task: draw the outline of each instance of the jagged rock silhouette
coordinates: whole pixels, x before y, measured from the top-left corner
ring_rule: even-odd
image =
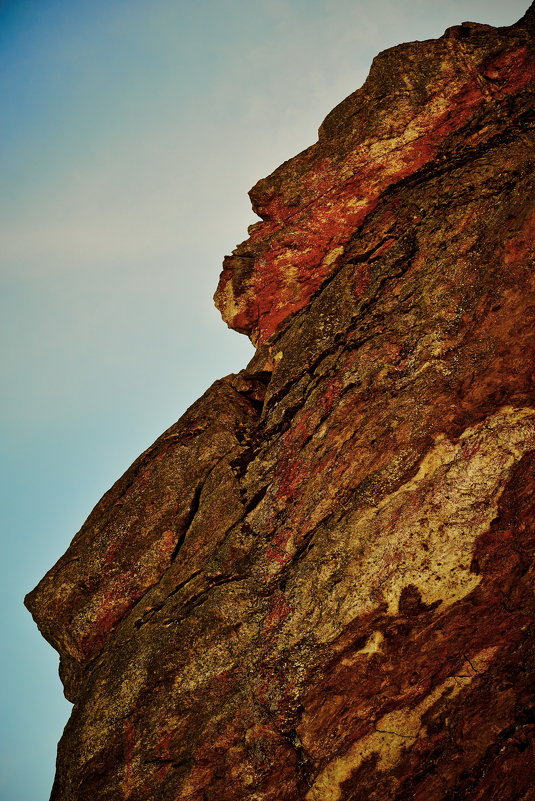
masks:
[[[60,745],[52,801],[369,801],[529,801],[534,795],[533,513],[535,418],[533,387],[533,152],[532,148],[533,5],[521,21],[507,29],[467,22],[450,29],[439,39],[400,45],[377,56],[365,85],[339,105],[322,124],[318,143],[286,163],[252,189],[252,205],[262,219],[226,261],[215,299],[229,325],[251,336],[258,350],[246,370],[217,382],[127,472],[101,500],[64,555],[26,600],[42,632],[61,654],[61,675],[74,708]]]

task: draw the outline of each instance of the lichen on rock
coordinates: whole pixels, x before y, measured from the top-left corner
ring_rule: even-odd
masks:
[[[440,39],[400,45],[377,56],[365,84],[330,113],[320,129],[318,142],[258,183],[249,194],[260,221],[224,264],[215,299],[228,325],[250,336],[258,350],[244,372],[220,380],[141,456],[99,503],[64,555],[26,600],[43,634],[61,653],[61,676],[74,709],[60,744],[52,801],[236,801],[482,801],[528,801],[534,797],[533,501],[535,454],[533,286],[533,5],[522,20],[507,29],[467,22],[449,29]]]

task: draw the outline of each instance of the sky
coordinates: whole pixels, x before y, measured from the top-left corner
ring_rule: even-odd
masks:
[[[254,351],[246,338],[226,328],[212,302],[223,257],[247,236],[247,226],[256,221],[247,196],[248,189],[282,162],[314,142],[320,122],[337,103],[361,85],[377,52],[400,42],[439,37],[447,27],[468,20],[508,26],[524,15],[528,0],[190,0],[0,0],[0,104],[3,128],[0,149],[0,219],[2,406],[2,579],[0,583],[3,655],[0,666],[0,801],[46,801],[52,786],[56,745],[70,710],[57,677],[57,655],[39,634],[21,601],[63,552],[97,501],[139,454],[218,378],[245,366]]]

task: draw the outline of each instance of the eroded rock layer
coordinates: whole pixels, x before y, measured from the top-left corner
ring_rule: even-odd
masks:
[[[251,190],[254,208],[263,219],[225,263],[216,298],[227,323],[251,336],[258,349],[246,371],[218,381],[145,453],[101,500],[67,551],[26,600],[42,632],[61,654],[61,676],[74,707],[59,748],[53,801],[389,801],[528,801],[535,798],[533,599],[535,440],[533,297],[533,9],[509,29],[464,22],[437,40],[402,45],[377,56],[365,85],[327,116],[318,143],[285,164]]]

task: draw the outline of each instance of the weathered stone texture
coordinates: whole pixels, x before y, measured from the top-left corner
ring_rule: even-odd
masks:
[[[402,45],[377,56],[365,85],[330,114],[320,129],[319,142],[258,183],[250,195],[262,222],[250,227],[250,238],[226,258],[216,299],[227,323],[250,336],[259,348],[245,372],[220,380],[144,454],[102,499],[68,550],[26,600],[43,633],[61,653],[61,673],[74,708],[60,745],[52,801],[389,801],[530,801],[535,798],[533,596],[535,406],[532,381],[535,356],[533,325],[533,9],[509,29],[464,22],[437,40]]]

